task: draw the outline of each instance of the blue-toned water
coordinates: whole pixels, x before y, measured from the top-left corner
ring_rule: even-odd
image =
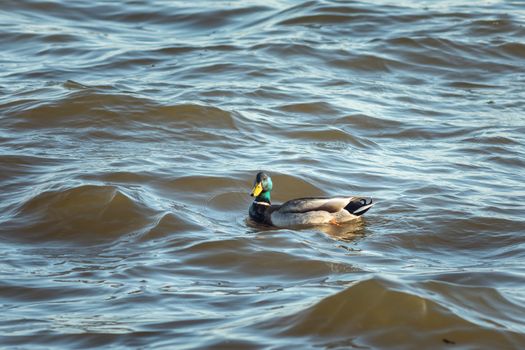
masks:
[[[4,0],[0,2],[0,250],[0,346],[7,349],[142,348],[306,349],[310,348],[519,349],[525,347],[525,39],[525,3],[518,1],[213,1],[126,1]],[[273,176],[275,203],[302,196],[354,194],[372,196],[377,204],[361,219],[343,226],[332,225],[300,230],[274,229],[252,223],[246,216],[254,177],[261,168]]]

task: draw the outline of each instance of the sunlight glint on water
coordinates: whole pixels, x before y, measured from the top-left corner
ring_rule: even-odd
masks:
[[[1,343],[3,347],[70,348],[304,348],[522,348],[525,343],[523,268],[525,125],[523,111],[525,8],[519,1],[340,2],[336,1],[195,2],[134,1],[128,3],[8,1],[0,2],[0,54],[0,239],[3,258],[0,262]],[[275,184],[272,199],[277,203],[296,197],[351,194],[372,196],[377,204],[361,220],[346,225],[294,230],[260,226],[247,219],[250,187],[257,170],[269,171]]]

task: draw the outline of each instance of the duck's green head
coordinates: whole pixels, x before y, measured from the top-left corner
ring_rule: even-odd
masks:
[[[252,190],[250,195],[256,197],[256,201],[262,201],[270,203],[270,193],[273,187],[272,181],[269,175],[268,175],[263,172],[258,172],[254,182],[254,186]]]

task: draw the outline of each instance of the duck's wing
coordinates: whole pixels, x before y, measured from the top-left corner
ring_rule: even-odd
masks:
[[[278,209],[280,213],[304,213],[312,211],[323,211],[333,213],[345,210],[354,215],[361,215],[373,205],[372,199],[368,197],[362,197],[350,196],[348,197],[314,197],[294,199],[286,202]]]

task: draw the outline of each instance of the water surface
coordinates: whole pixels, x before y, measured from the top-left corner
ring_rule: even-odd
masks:
[[[358,1],[148,1],[55,1],[5,0],[0,3],[0,239],[2,258],[0,262],[0,342],[4,348],[225,348],[229,349],[288,348],[459,348],[516,349],[525,347],[525,188],[525,126],[524,111],[525,7],[521,1]],[[372,196],[378,204],[360,220],[343,226],[293,230],[262,227],[247,221],[250,187],[258,169],[271,173],[274,183],[273,201],[279,202],[299,196],[353,194]]]

